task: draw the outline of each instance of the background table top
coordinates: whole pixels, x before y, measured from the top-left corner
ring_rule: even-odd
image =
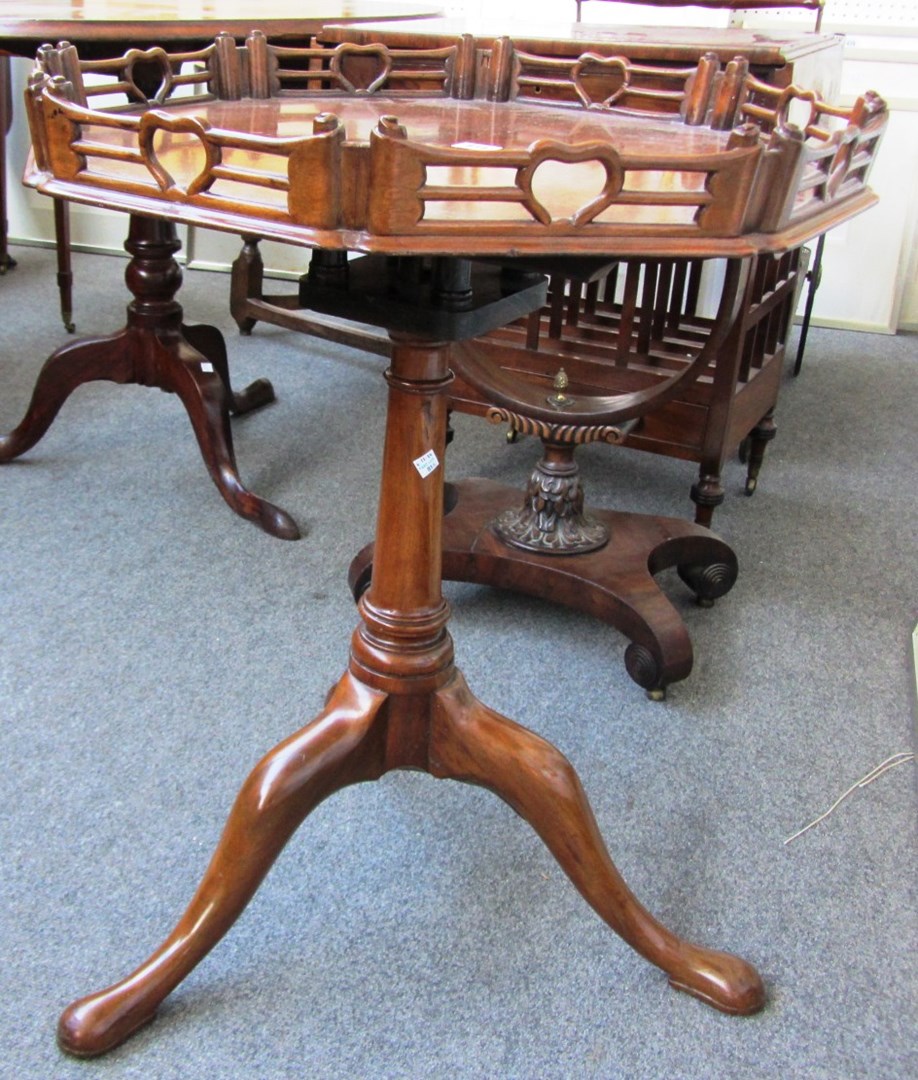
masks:
[[[470,33],[478,40],[488,42],[508,33],[522,47],[530,47],[544,55],[567,55],[592,48],[617,48],[632,58],[648,56],[693,60],[705,52],[713,51],[726,60],[741,54],[755,64],[779,65],[816,53],[837,49],[839,63],[841,56],[840,38],[836,35],[798,31],[784,33],[747,28],[707,28],[678,26],[678,17],[674,15],[674,26],[615,25],[608,22],[580,23],[563,21],[541,24],[509,25],[507,20],[484,17],[473,19],[426,19],[416,22],[402,20],[396,25],[369,22],[355,30],[349,26],[337,29],[330,18],[321,38],[330,42],[345,40],[370,40],[379,38],[394,47],[411,45],[431,47],[439,40],[454,38],[461,33]]]
[[[87,56],[87,47],[97,44],[110,53],[112,43],[141,44],[207,41],[223,30],[241,38],[255,28],[264,30],[270,37],[303,40],[329,22],[346,23],[370,20],[384,22],[405,18],[421,19],[443,13],[437,2],[394,0],[390,3],[373,0],[190,0],[0,0],[0,51],[30,57],[41,43],[66,40],[82,44],[81,53]]]

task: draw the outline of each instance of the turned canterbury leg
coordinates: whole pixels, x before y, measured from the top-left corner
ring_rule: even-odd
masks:
[[[232,394],[223,337],[215,327],[182,326],[182,308],[174,298],[181,282],[181,270],[173,257],[179,246],[172,223],[132,215],[127,248],[132,257],[124,276],[133,299],[128,308],[126,327],[116,335],[73,342],[53,353],[41,370],[25,417],[11,433],[0,437],[0,462],[7,462],[27,451],[44,435],[69,395],[83,383],[99,380],[146,385],[177,394],[186,409],[206,465],[220,493],[233,510],[277,537],[296,540],[300,534],[295,522],[284,511],[244,488],[233,453],[229,417],[273,400],[273,391],[267,380],[258,380],[240,394]]]
[[[768,444],[776,437],[777,427],[773,417],[774,409],[770,409],[754,428],[750,431],[747,472],[747,478],[745,486],[745,493],[750,496],[754,494]]]
[[[68,333],[73,333],[75,329],[73,321],[73,280],[70,229],[69,203],[62,199],[53,199],[57,266],[57,282],[60,300],[61,319]]]
[[[472,696],[454,665],[452,642],[447,630],[448,609],[441,592],[443,489],[442,467],[446,433],[447,346],[396,340],[388,380],[390,389],[374,564],[369,589],[359,602],[362,619],[352,637],[350,664],[319,717],[269,753],[248,777],[236,801],[212,861],[186,913],[159,949],[127,979],[72,1004],[61,1017],[58,1037],[63,1048],[84,1057],[107,1051],[151,1019],[160,1003],[228,931],[299,824],[320,801],[346,784],[377,778],[389,769],[410,767],[488,787],[502,797],[533,826],[586,899],[619,935],[669,975],[672,984],[727,1012],[748,1013],[761,1007],[765,995],[755,969],[736,957],[694,946],[676,937],[639,905],[611,861],[572,765],[547,742],[482,705]]]
[[[690,496],[696,507],[694,518],[696,524],[707,528],[711,526],[714,510],[724,502],[725,494],[719,464],[716,472],[708,469],[703,462],[698,479],[691,487]]]
[[[230,311],[238,326],[241,334],[249,335],[256,324],[258,320],[250,314],[247,307],[250,300],[258,300],[262,298],[264,268],[259,248],[259,238],[246,234],[243,238],[243,246],[232,266],[230,304]]]

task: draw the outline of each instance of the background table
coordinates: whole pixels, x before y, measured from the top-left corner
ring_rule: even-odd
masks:
[[[625,55],[636,61],[694,65],[704,53],[714,52],[723,64],[739,55],[747,58],[756,77],[775,85],[788,86],[795,82],[831,99],[837,95],[844,42],[838,34],[786,33],[738,28],[695,28],[678,26],[678,12],[673,13],[673,26],[616,26],[599,20],[600,8],[591,13],[598,18],[584,23],[562,22],[516,27],[486,17],[468,20],[433,18],[420,21],[400,20],[398,24],[371,22],[353,24],[328,20],[317,40],[332,45],[345,41],[364,42],[382,40],[394,47],[435,47],[437,43],[468,32],[483,49],[492,42],[510,30],[519,49],[548,56],[572,58],[593,50],[612,55]]]
[[[65,40],[80,44],[81,54],[86,59],[112,55],[111,45],[125,43],[139,48],[149,44],[167,44],[176,48],[203,44],[222,31],[242,40],[253,28],[262,28],[276,40],[303,43],[327,22],[344,23],[372,20],[384,23],[391,19],[420,18],[441,13],[440,5],[419,0],[378,0],[209,0],[5,0],[0,0],[0,46],[12,55],[32,55],[40,44]]]

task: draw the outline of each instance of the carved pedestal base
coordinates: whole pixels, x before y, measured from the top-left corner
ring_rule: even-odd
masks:
[[[572,555],[600,549],[609,542],[609,532],[604,524],[584,512],[584,494],[578,467],[574,459],[572,446],[544,443],[544,457],[536,465],[530,478],[522,509],[504,511],[495,521],[492,527],[503,541],[521,549],[545,554]]]

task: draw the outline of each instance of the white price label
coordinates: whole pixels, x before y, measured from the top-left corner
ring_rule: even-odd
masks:
[[[201,371],[207,373],[212,373],[214,370],[213,364],[209,362],[205,361],[200,364]]]
[[[426,453],[414,460],[413,464],[422,478],[426,478],[437,469],[439,462],[436,453],[432,450],[426,451]]]

